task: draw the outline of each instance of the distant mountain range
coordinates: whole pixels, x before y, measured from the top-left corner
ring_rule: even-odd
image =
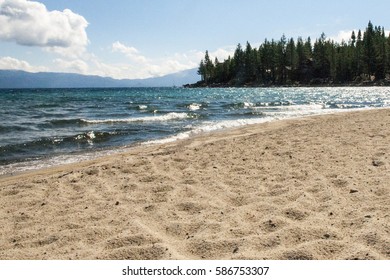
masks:
[[[168,87],[177,86],[179,87],[186,84],[192,84],[200,80],[200,77],[197,73],[197,69],[191,69],[159,77],[143,79],[116,79],[105,77],[88,75],[84,75],[68,73],[62,73],[44,72],[34,73],[16,70],[0,70],[0,88],[80,88],[103,87]]]

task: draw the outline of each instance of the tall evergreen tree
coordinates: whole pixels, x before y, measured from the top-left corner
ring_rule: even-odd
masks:
[[[287,40],[284,34],[283,35],[280,40],[276,45],[276,71],[277,71],[276,75],[277,83],[280,84],[285,84],[287,79],[287,68],[286,70],[287,62]]]
[[[295,43],[293,38],[290,38],[289,42],[287,43],[286,50],[286,61],[287,79],[287,83],[291,84],[294,79],[295,81],[295,78],[294,73],[297,66],[296,49]]]
[[[204,61],[205,69],[205,79],[206,83],[212,81],[214,72],[214,67],[213,63],[210,58],[209,55],[208,51],[206,49]]]
[[[369,22],[363,37],[364,58],[364,70],[366,74],[370,75],[374,75],[375,71],[374,69],[375,65],[375,59],[374,38],[374,29],[372,24],[370,20]]]
[[[314,69],[314,75],[319,78],[324,79],[329,77],[330,75],[330,68],[329,55],[327,54],[327,50],[326,37],[324,33],[322,33],[319,39],[315,42],[313,51]]]
[[[235,80],[235,84],[242,84],[245,80],[245,59],[244,52],[242,49],[242,48],[241,44],[238,44],[234,53],[233,62],[233,70],[235,75],[234,80]]]
[[[202,59],[200,63],[200,65],[198,69],[198,73],[197,71],[198,75],[202,76],[201,77],[201,80],[205,82],[206,81],[205,76],[206,76],[205,73],[206,73],[205,66],[203,59]]]
[[[266,39],[258,48],[253,48],[248,41],[244,51],[239,43],[233,55],[221,63],[216,57],[213,63],[207,50],[205,56],[200,63],[198,71],[204,85],[219,84],[239,86],[244,85],[263,85],[308,84],[317,82],[326,83],[346,83],[368,81],[372,76],[377,80],[382,80],[390,75],[390,37],[386,35],[383,27],[375,26],[370,21],[364,33],[360,29],[356,34],[353,30],[348,42],[343,41],[339,43],[327,39],[324,33],[312,45],[310,37],[304,40],[300,36],[295,43],[293,38],[287,40],[284,34],[279,41]]]
[[[390,75],[390,35],[389,35],[386,40],[386,45],[387,61],[387,72],[386,70],[387,75]]]
[[[247,42],[245,51],[244,56],[244,61],[245,75],[245,79],[244,77],[245,82],[250,82],[254,80],[255,80],[255,56],[254,49],[252,49],[252,47],[249,42]]]

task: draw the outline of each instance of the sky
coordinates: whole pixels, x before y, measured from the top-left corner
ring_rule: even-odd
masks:
[[[245,45],[248,40],[254,48],[260,45],[266,38],[278,40],[284,33],[286,37],[318,38],[323,31],[328,38],[340,41],[349,38],[352,30],[364,30],[370,19],[374,25],[384,26],[386,31],[390,29],[389,0],[356,1],[330,0],[325,1],[289,0],[157,0],[0,0],[0,69],[24,70],[31,72],[65,72],[105,76],[121,79],[125,78],[134,79],[160,76],[197,67],[206,50],[221,61],[233,53],[238,43]]]

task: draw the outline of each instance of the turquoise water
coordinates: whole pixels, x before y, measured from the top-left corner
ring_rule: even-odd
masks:
[[[308,115],[330,113],[338,111],[390,106],[390,88],[371,87],[367,88],[238,88],[216,89],[152,88],[104,89],[58,89],[0,90],[0,175],[8,173],[68,162],[72,162],[95,156],[114,152],[139,143],[153,143],[173,141],[196,134],[249,124]]]

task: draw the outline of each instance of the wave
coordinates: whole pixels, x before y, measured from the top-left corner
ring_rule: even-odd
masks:
[[[44,103],[42,104],[35,104],[30,106],[29,108],[34,108],[38,109],[43,108],[56,108],[61,107],[61,104],[57,103]]]
[[[179,133],[173,136],[166,138],[148,141],[143,143],[144,145],[159,144],[163,144],[172,142],[188,138],[192,136],[210,132],[220,130],[238,127],[254,124],[266,123],[275,119],[271,117],[263,117],[261,118],[243,119],[227,120],[223,121],[205,122],[201,125],[196,127],[192,127],[189,131]]]
[[[51,125],[58,126],[79,126],[91,124],[100,124],[121,123],[144,122],[154,122],[184,119],[195,118],[196,116],[192,114],[171,112],[164,115],[156,116],[136,117],[132,118],[104,119],[87,119],[81,118],[59,119],[54,119],[47,122]]]
[[[270,107],[289,106],[293,105],[295,104],[291,101],[287,101],[282,101],[262,102],[257,102],[255,103],[247,101],[243,102],[238,102],[226,104],[221,107],[232,109],[248,109],[260,107]]]
[[[259,107],[252,107],[253,111],[242,115],[253,115],[258,117],[250,118],[244,118],[228,120],[208,122],[203,122],[200,126],[192,127],[186,127],[190,130],[182,132],[170,137],[161,139],[153,140],[143,143],[147,145],[152,144],[161,144],[173,142],[179,140],[188,138],[195,135],[206,133],[214,131],[244,126],[269,122],[282,119],[290,119],[313,115],[337,113],[342,109],[328,109],[324,104],[308,104],[304,105],[277,106]],[[256,109],[260,109],[263,111],[256,111]]]
[[[203,104],[194,103],[192,103],[186,106],[190,111],[196,111],[200,109],[201,109],[202,105]]]
[[[271,117],[275,119],[293,118],[311,115],[318,114],[322,114],[327,112],[328,110],[328,114],[333,109],[329,109],[326,105],[322,104],[307,104],[303,105],[299,105],[283,106],[278,107],[272,106],[264,108],[265,107],[257,107],[253,108],[253,112],[266,117]]]
[[[53,151],[66,149],[70,146],[75,144],[78,145],[83,144],[92,145],[95,143],[99,143],[109,141],[111,137],[120,134],[116,132],[107,132],[89,131],[73,135],[67,136],[43,137],[38,139],[26,142],[14,144],[6,145],[1,147],[2,152],[9,155],[8,159],[4,162],[11,160],[17,160],[18,158],[17,153],[22,153],[18,155],[23,158],[26,154],[38,156],[45,153],[45,151],[51,150]]]
[[[137,104],[133,104],[131,101],[130,104],[128,107],[128,109],[141,112],[144,113],[156,113],[158,112],[158,108],[157,106],[152,104],[153,105],[141,104],[143,103]]]
[[[231,103],[222,105],[222,107],[230,109],[240,109],[249,108],[253,106],[255,106],[255,104],[250,102],[233,102],[235,103]]]
[[[326,106],[323,104],[304,104],[300,105],[293,105],[267,106],[259,106],[253,107],[251,108],[255,111],[270,112],[274,111],[278,112],[293,111],[302,111],[304,112],[314,110],[319,110],[326,109]]]
[[[81,119],[82,122],[89,124],[94,124],[115,123],[123,123],[144,122],[163,122],[173,120],[180,120],[184,119],[195,118],[196,116],[191,114],[171,112],[164,115],[157,116],[137,117],[132,118],[110,119],[96,119],[92,120],[86,119]]]
[[[84,123],[83,119],[77,118],[73,119],[54,119],[49,121],[50,124],[57,126],[61,126],[76,125],[80,125]]]
[[[123,152],[123,149],[113,149],[111,150],[94,150],[86,152],[80,153],[71,153],[56,155],[48,157],[34,158],[25,158],[20,161],[15,161],[11,163],[4,165],[0,165],[0,176],[8,174],[12,174],[51,167],[66,164],[71,164],[94,159],[103,156],[115,154]]]
[[[75,136],[69,137],[67,140],[71,141],[86,142],[90,144],[92,144],[95,142],[101,142],[106,141],[112,136],[116,135],[118,133],[112,132],[101,132],[89,131]]]
[[[145,110],[149,107],[146,105],[138,105],[137,108],[139,110]]]
[[[328,102],[327,101],[326,106],[333,109],[357,109],[367,107],[367,105],[365,104],[359,104],[341,103],[332,102]],[[376,107],[380,107],[379,105]]]
[[[4,133],[17,132],[30,130],[28,128],[21,126],[13,125],[9,126],[5,125],[0,125],[0,132],[2,133]]]

